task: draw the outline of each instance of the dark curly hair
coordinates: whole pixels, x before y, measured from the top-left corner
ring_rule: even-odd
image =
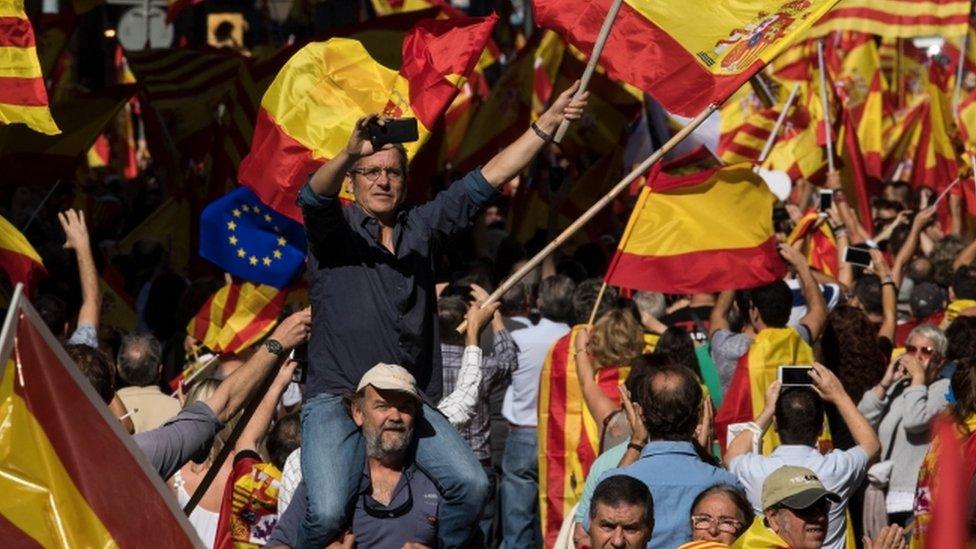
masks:
[[[674,326],[669,328],[662,334],[655,347],[653,354],[657,355],[662,354],[670,355],[674,361],[686,367],[695,373],[700,377],[700,370],[696,354],[693,340],[687,331],[680,327]]]
[[[948,326],[945,332],[947,343],[946,360],[958,360],[976,357],[976,317],[959,316]]]
[[[951,386],[956,402],[949,407],[953,416],[959,424],[964,425],[968,417],[976,413],[976,357],[968,357],[959,361],[956,369],[951,378]]]
[[[876,330],[864,312],[857,308],[849,306],[838,306],[828,316],[826,325],[819,348],[819,361],[836,374],[847,392],[855,402],[859,401],[864,392],[878,383],[883,376],[886,368],[886,360],[878,348]]]

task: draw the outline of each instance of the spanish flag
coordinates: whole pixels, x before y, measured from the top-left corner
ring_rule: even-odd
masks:
[[[187,326],[187,333],[215,352],[223,354],[233,354],[245,349],[257,342],[274,328],[285,303],[287,292],[268,285],[254,284],[249,282],[239,283],[234,282],[225,286],[207,300],[196,315]]]
[[[936,35],[946,37],[962,36],[966,33],[971,6],[969,0],[842,0],[811,29],[811,36],[822,36],[834,31],[854,31],[886,37],[905,38]]]
[[[578,325],[568,334],[556,342],[547,355],[540,376],[538,436],[540,516],[545,547],[551,547],[555,542],[564,518],[579,500],[590,467],[599,453],[600,429],[585,405],[578,380],[574,351],[575,336],[588,326]],[[604,367],[597,372],[597,382],[606,395],[619,405],[619,389],[629,372],[629,367]]]
[[[39,279],[47,274],[41,258],[23,234],[8,221],[0,215],[0,265],[6,274],[11,284],[15,285],[22,282],[31,292],[35,287]]]
[[[746,354],[740,358],[722,403],[715,415],[715,434],[723,451],[728,446],[727,433],[729,425],[753,421],[760,413],[765,403],[765,391],[771,383],[777,380],[779,366],[811,364],[814,360],[813,350],[793,328],[768,328],[759,332]],[[763,441],[763,453],[767,454],[779,445],[779,438],[774,428],[766,432]]]
[[[732,111],[741,111],[742,105],[738,102],[729,101],[722,109],[720,138],[718,144],[718,154],[723,161],[729,164],[757,161],[774,126],[779,113],[776,108],[763,108],[750,115],[739,125],[731,127],[734,119]]]
[[[838,0],[757,0],[750,2],[719,3],[703,0],[624,0],[600,59],[610,76],[628,83],[650,94],[670,113],[693,117],[712,103],[721,103],[836,4]],[[556,31],[585,53],[591,52],[612,0],[533,0],[539,26]]]
[[[881,69],[880,55],[873,37],[863,34],[847,32],[840,34],[840,39],[828,41],[826,52],[836,91],[843,107],[848,112],[856,128],[858,148],[862,151],[866,176],[880,180],[882,176],[881,160],[883,154],[884,90],[888,87]]]
[[[818,212],[811,210],[804,215],[787,238],[787,243],[791,245],[800,240],[804,240],[803,251],[811,267],[831,277],[837,277],[839,270],[839,260],[836,239],[829,225],[824,218],[820,216]]]
[[[776,200],[764,182],[747,163],[732,166],[708,169],[690,174],[672,175],[660,170],[650,176],[648,185],[643,189],[622,237],[620,246],[607,272],[606,281],[610,285],[640,290],[679,294],[752,287],[783,278],[786,269],[778,255],[772,222],[772,209]],[[683,162],[680,158],[671,165]]]
[[[823,126],[819,121],[811,120],[812,116],[806,109],[798,108],[785,124],[764,165],[768,169],[786,172],[793,181],[800,178],[811,180],[823,173],[827,165],[826,155],[823,146],[818,141],[818,127]]]
[[[16,293],[7,318],[13,328],[0,346],[0,426],[0,494],[0,537],[6,547],[145,547],[149,534],[154,547],[192,548],[201,543],[157,472],[151,468],[135,444],[67,355],[22,294]]]
[[[0,0],[0,73],[0,124],[22,123],[39,132],[51,135],[61,133],[49,110],[47,93],[36,49],[34,32],[25,12],[23,0]]]
[[[286,63],[263,97],[250,152],[240,165],[239,180],[254,191],[266,205],[301,222],[301,212],[295,202],[298,191],[310,174],[345,146],[357,119],[368,114],[381,112],[394,117],[417,117],[420,140],[405,145],[411,158],[426,140],[438,119],[451,102],[484,49],[497,16],[484,18],[462,17],[418,22],[402,41],[402,49],[395,50],[400,33],[379,32],[359,40],[336,38],[305,46]]]

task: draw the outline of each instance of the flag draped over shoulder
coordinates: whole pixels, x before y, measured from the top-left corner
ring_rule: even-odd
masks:
[[[240,187],[207,206],[201,214],[200,229],[200,255],[216,264],[229,273],[250,281],[282,288],[291,283],[300,272],[304,264],[306,248],[306,234],[300,224],[264,205],[251,190],[245,187]]]
[[[0,215],[0,265],[6,274],[11,284],[23,283],[30,291],[34,288],[40,277],[47,274],[41,258],[23,234],[19,231],[8,221]]]
[[[405,144],[410,158],[427,139],[434,124],[453,99],[482,52],[498,17],[483,18],[462,17],[420,21],[404,38],[399,53],[390,50],[399,40],[399,33],[381,32],[357,40],[338,38],[305,46],[287,62],[263,97],[249,155],[240,163],[239,180],[254,191],[264,203],[299,222],[302,214],[294,201],[298,191],[310,173],[340,152],[346,144],[358,118],[373,113],[382,113],[395,117],[416,117],[420,140]]]
[[[24,0],[1,0],[0,5],[0,124],[22,123],[39,132],[51,135],[61,133],[48,107],[48,98],[43,75],[37,53],[33,28],[24,10]]]
[[[103,402],[26,301],[16,297],[7,316],[13,328],[0,346],[0,440],[0,523],[0,537],[7,547],[143,547],[150,532],[154,546],[181,548],[195,547],[201,543],[165,485]]]
[[[835,4],[838,0],[794,0],[786,2],[769,0],[733,0],[719,3],[702,0],[678,1],[625,0],[615,21],[601,58],[610,75],[633,85],[650,94],[671,113],[693,117],[711,103],[720,103],[798,37]],[[534,6],[539,26],[555,30],[584,52],[591,52],[612,0],[534,0]]]
[[[267,285],[261,285],[246,282],[228,284],[211,296],[187,326],[187,333],[215,352],[229,354],[238,352],[252,345],[269,332],[274,326],[284,306],[287,292]]]
[[[680,294],[752,287],[777,280],[785,274],[785,267],[778,256],[772,222],[772,209],[776,199],[763,181],[747,163],[679,175],[670,175],[662,171],[653,175],[638,199],[616,254],[607,272],[606,281],[610,285],[641,290]]]
[[[551,547],[554,543],[563,521],[581,496],[585,479],[593,462],[599,454],[599,428],[585,404],[578,379],[574,352],[575,336],[587,326],[579,325],[555,343],[547,355],[540,376],[538,442],[540,516],[545,547]],[[629,368],[603,367],[597,373],[597,382],[603,392],[619,406],[619,389],[629,372]]]
[[[939,36],[948,37],[964,35],[967,30],[971,5],[969,0],[841,0],[811,29],[810,36],[823,36],[832,31],[855,31],[887,37],[906,38],[920,36]]]

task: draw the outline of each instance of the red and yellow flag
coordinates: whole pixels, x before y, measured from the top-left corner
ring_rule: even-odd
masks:
[[[381,31],[359,40],[337,38],[305,46],[288,61],[263,97],[249,155],[241,162],[239,180],[256,192],[264,203],[283,214],[301,222],[301,213],[295,202],[298,190],[312,172],[339,152],[345,145],[359,117],[380,112],[396,117],[413,117],[417,118],[420,140],[405,145],[410,158],[427,139],[436,121],[451,102],[484,48],[497,17],[482,18],[461,17],[442,20],[422,20],[402,41],[402,49],[390,51],[398,42],[399,35]]]
[[[740,102],[729,101],[722,109],[721,124],[721,130],[718,145],[718,154],[723,161],[728,164],[734,164],[744,162],[754,162],[758,160],[780,112],[775,107],[759,109],[739,124],[734,125],[738,121],[734,111],[741,112],[742,106]]]
[[[888,37],[906,38],[920,36],[961,36],[966,33],[971,6],[969,0],[842,0],[811,29],[811,36],[822,36],[834,31],[854,31]]]
[[[546,357],[540,376],[538,439],[540,517],[545,546],[550,547],[554,544],[564,518],[579,500],[587,474],[599,453],[600,429],[584,402],[578,379],[574,351],[575,336],[587,326],[579,325],[553,345]],[[619,388],[630,371],[628,367],[604,367],[597,372],[597,382],[605,394],[619,404]]]
[[[785,275],[785,267],[777,252],[772,220],[772,209],[776,200],[764,182],[747,163],[710,169],[684,175],[671,175],[662,171],[652,175],[647,186],[643,189],[622,237],[620,246],[607,272],[606,281],[610,285],[641,290],[680,294],[752,287],[774,281]]]
[[[803,251],[812,269],[818,270],[831,277],[837,277],[839,269],[839,261],[836,240],[832,230],[826,220],[815,211],[810,211],[805,214],[797,224],[787,239],[787,243],[791,245],[800,240],[804,240]]]
[[[0,505],[0,537],[8,547],[144,547],[149,532],[154,546],[179,548],[196,546],[201,543],[157,472],[152,470],[127,433],[69,358],[26,300],[16,298],[7,317],[14,328],[0,347],[7,350],[0,358],[0,491],[5,495]]]
[[[42,72],[36,49],[34,31],[24,10],[24,0],[2,0],[0,4],[0,124],[22,123],[39,132],[51,135],[61,133],[48,108],[48,97]]]
[[[23,234],[8,221],[0,215],[0,266],[6,274],[11,284],[23,283],[31,292],[34,288],[39,279],[47,274],[41,258]]]
[[[187,333],[217,353],[228,354],[236,353],[252,345],[273,329],[284,306],[287,291],[277,289],[273,286],[245,282],[226,285],[208,299],[187,326]]]
[[[838,0],[792,0],[788,2],[761,0],[731,4],[703,1],[678,1],[624,0],[600,59],[610,76],[633,85],[650,94],[670,112],[684,116],[694,116],[712,103],[721,103],[762,67],[787,47],[835,4]],[[539,26],[555,30],[584,52],[591,53],[611,0],[534,0],[535,12]]]

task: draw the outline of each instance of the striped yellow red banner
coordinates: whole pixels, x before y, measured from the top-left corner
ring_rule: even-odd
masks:
[[[28,289],[32,289],[41,276],[47,275],[41,258],[23,234],[8,221],[0,215],[0,265],[5,272],[12,285],[23,283]]]
[[[933,36],[952,37],[964,35],[967,31],[971,4],[969,0],[842,0],[810,30],[810,36],[822,36],[834,31],[854,31],[886,37],[906,38],[920,36]]]
[[[838,252],[835,237],[825,217],[821,217],[817,211],[810,211],[805,214],[797,224],[787,239],[787,243],[791,245],[798,241],[803,240],[802,250],[806,256],[811,268],[821,271],[828,276],[836,278],[838,274],[839,264]]]
[[[287,292],[268,285],[245,282],[228,284],[219,290],[202,306],[200,310],[187,326],[187,333],[217,353],[236,353],[252,345],[266,335],[275,325],[284,305]]]
[[[23,0],[0,0],[0,124],[22,123],[39,132],[51,135],[61,133],[48,108],[48,98],[40,63],[37,55],[34,31],[25,13]]]
[[[614,286],[667,293],[683,294],[752,287],[780,279],[786,272],[777,252],[772,222],[772,209],[776,199],[749,163],[709,169],[686,175],[671,175],[661,171],[655,174],[641,193],[606,276],[607,283]]]

